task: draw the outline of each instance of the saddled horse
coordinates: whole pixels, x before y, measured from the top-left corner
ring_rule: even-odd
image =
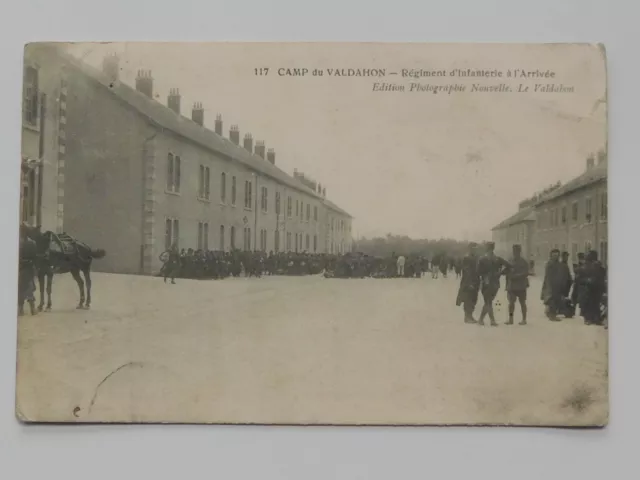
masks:
[[[84,243],[76,240],[67,234],[59,234],[49,231],[41,232],[40,226],[34,227],[23,225],[22,227],[28,237],[35,241],[37,249],[37,258],[35,265],[39,283],[40,299],[38,310],[43,311],[44,305],[45,279],[46,283],[47,302],[46,310],[51,310],[52,304],[51,295],[53,275],[58,274],[71,273],[79,288],[80,300],[77,309],[89,309],[91,302],[91,278],[90,271],[92,260],[102,258],[106,255],[106,251],[102,249],[93,249]],[[85,282],[86,284],[86,298],[85,295]]]

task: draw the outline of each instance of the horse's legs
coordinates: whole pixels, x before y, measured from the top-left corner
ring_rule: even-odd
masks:
[[[42,312],[44,305],[45,280],[45,274],[44,270],[38,270],[39,294],[40,292],[40,302],[38,306],[38,310]]]
[[[52,289],[53,271],[48,271],[46,277],[47,282],[46,285],[47,299],[47,303],[46,310],[51,310],[52,306],[52,301],[51,297]]]
[[[77,307],[79,309],[83,308],[84,306],[85,299],[84,286],[84,282],[81,277],[78,269],[74,267],[70,272],[78,285],[80,293],[80,301]]]
[[[85,306],[87,309],[90,307],[91,301],[91,287],[90,266],[86,266],[83,270],[86,286],[87,296]]]

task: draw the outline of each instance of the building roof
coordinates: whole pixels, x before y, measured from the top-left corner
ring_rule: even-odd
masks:
[[[546,195],[542,197],[536,205],[537,206],[544,204],[548,202],[572,193],[578,190],[607,179],[607,163],[606,161],[594,166],[575,178]]]
[[[152,99],[128,85],[122,82],[111,83],[107,77],[100,71],[96,69],[58,48],[57,51],[73,66],[78,69],[85,75],[102,85],[110,92],[160,128],[168,130],[193,142],[230,160],[239,162],[251,170],[271,178],[276,181],[308,195],[321,200],[327,207],[341,214],[351,217],[348,213],[317,193],[270,162],[208,129],[179,114],[159,102]]]
[[[329,208],[337,212],[338,213],[342,214],[351,218],[353,218],[351,215],[339,207],[329,200],[325,198],[324,200],[323,198],[323,203]]]
[[[518,212],[504,220],[496,226],[492,228],[492,231],[501,229],[520,223],[532,221],[535,221],[535,212],[534,207],[528,207],[518,211]]]

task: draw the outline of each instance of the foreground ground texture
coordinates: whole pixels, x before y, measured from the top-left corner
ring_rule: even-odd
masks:
[[[94,274],[92,310],[75,310],[78,289],[69,274],[54,278],[54,312],[19,318],[17,412],[23,420],[91,422],[97,421],[242,423],[437,424],[499,423],[562,425],[603,424],[608,417],[607,361],[607,335],[602,328],[584,326],[578,318],[553,323],[544,318],[539,300],[540,282],[534,278],[530,292],[530,325],[506,326],[505,292],[500,291],[496,312],[500,327],[464,325],[461,309],[455,307],[456,279],[325,279],[321,277],[275,277],[213,281],[179,280],[175,286],[156,278],[105,274]]]

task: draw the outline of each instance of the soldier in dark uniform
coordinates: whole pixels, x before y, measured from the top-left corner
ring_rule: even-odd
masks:
[[[464,313],[464,323],[477,323],[473,317],[473,313],[476,307],[480,285],[480,279],[478,273],[478,269],[477,244],[473,242],[469,244],[469,254],[462,259],[462,274],[458,293],[456,301],[457,306],[463,305]]]
[[[171,278],[171,283],[175,285],[175,280],[176,274],[180,268],[181,258],[176,244],[173,244],[168,251],[168,257],[165,264],[163,266],[163,273],[164,281],[166,284],[167,278]]]
[[[580,303],[581,315],[583,316],[585,324],[590,325],[596,324],[601,324],[600,308],[603,295],[605,293],[606,277],[606,273],[605,269],[599,261],[597,252],[592,250],[587,253],[584,266],[580,275],[581,287]]]
[[[571,293],[571,301],[574,306],[577,306],[579,303],[581,284],[581,278],[582,270],[584,266],[585,262],[585,255],[581,251],[578,255],[578,263],[573,265],[573,269],[574,277],[573,287]]]
[[[508,302],[508,318],[507,325],[513,325],[516,299],[520,303],[522,318],[520,325],[526,325],[527,313],[526,297],[529,285],[529,281],[528,277],[530,273],[529,264],[521,255],[521,245],[516,244],[512,246],[513,256],[509,261],[506,273],[506,287]]]
[[[24,302],[28,301],[30,308],[31,315],[36,315],[35,300],[35,282],[34,278],[36,273],[35,268],[35,264],[37,253],[37,247],[35,242],[28,237],[25,230],[21,228],[21,235],[19,249],[19,265],[18,288],[18,315],[24,315]]]
[[[487,242],[485,255],[480,258],[478,264],[478,271],[481,282],[481,291],[484,299],[484,303],[478,325],[484,325],[484,319],[487,314],[490,318],[491,326],[498,326],[495,320],[493,309],[493,302],[500,288],[500,277],[508,266],[504,259],[495,255],[495,242]]]
[[[553,321],[558,321],[557,315],[562,309],[562,303],[564,300],[564,295],[570,273],[567,265],[563,263],[559,260],[560,253],[558,249],[553,249],[550,253],[550,258],[545,267],[545,275],[542,288],[541,299],[546,306],[546,313],[548,318]]]

